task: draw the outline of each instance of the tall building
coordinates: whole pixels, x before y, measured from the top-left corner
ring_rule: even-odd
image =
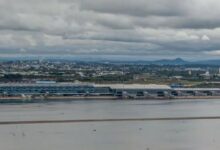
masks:
[[[188,72],[189,75],[192,75],[192,71],[190,69]]]

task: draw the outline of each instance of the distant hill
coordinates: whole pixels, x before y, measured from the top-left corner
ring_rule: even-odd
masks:
[[[192,61],[186,61],[181,58],[178,58],[174,59],[165,59],[153,61],[149,62],[148,60],[147,63],[161,65],[220,65],[220,59],[218,60],[208,60]]]
[[[194,64],[197,63],[195,64],[208,65],[220,65],[220,60],[203,60],[205,61],[199,61],[193,62]]]
[[[187,61],[181,58],[169,59],[150,60],[146,60],[143,58],[134,57],[136,58],[134,59],[131,57],[127,57],[121,58],[123,57],[119,57],[113,56],[115,57],[99,56],[83,56],[85,55],[79,56],[78,55],[74,56],[67,57],[67,56],[62,57],[56,56],[22,56],[18,57],[14,56],[15,57],[0,57],[0,62],[7,61],[29,60],[41,60],[60,61],[65,61],[84,62],[91,62],[104,63],[123,64],[142,64],[151,65],[149,64],[158,65],[216,65],[220,66],[220,59],[212,60],[207,60],[191,61]]]
[[[177,59],[163,59],[159,60],[147,61],[149,60],[143,61],[144,60],[138,61],[131,61],[133,60],[129,61],[108,61],[111,63],[119,63],[134,64],[138,64],[153,65],[181,65],[190,64],[191,62],[186,61],[180,58],[175,58]]]
[[[150,62],[153,64],[164,65],[183,65],[191,63],[189,62],[188,62],[180,58],[176,58],[176,59],[171,60],[173,59],[169,60],[171,59],[164,59]]]
[[[130,61],[126,61],[125,63],[143,64],[147,64],[160,65],[219,65],[220,67],[220,59],[218,60],[205,60],[201,61],[203,60],[197,61],[187,61],[181,58],[177,58],[175,59],[164,59],[152,61],[132,61],[134,62]]]

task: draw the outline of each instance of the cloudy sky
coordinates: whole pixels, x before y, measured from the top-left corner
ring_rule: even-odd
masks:
[[[195,58],[215,58],[220,57],[220,0],[0,0],[0,55],[57,55],[112,55],[145,56],[151,58],[167,58],[172,57]]]

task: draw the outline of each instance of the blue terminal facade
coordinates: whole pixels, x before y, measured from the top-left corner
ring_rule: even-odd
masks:
[[[94,87],[93,85],[85,84],[56,84],[58,83],[52,84],[42,84],[36,83],[38,84],[8,84],[0,85],[0,94],[12,96],[17,96],[22,94],[31,95],[41,95],[45,94],[58,95],[79,95],[92,94],[90,95],[97,94],[101,94],[99,95],[106,94],[111,94],[108,92],[110,92],[109,88],[101,87]]]
[[[164,87],[152,85],[152,86],[148,85],[148,86],[144,85],[130,84],[131,85],[123,84],[112,84],[106,85],[88,84],[84,84],[64,83],[37,83],[33,84],[0,84],[0,94],[3,95],[14,96],[18,96],[22,94],[27,95],[45,95],[43,94],[52,95],[72,96],[77,95],[94,95],[99,96],[97,95],[104,96],[119,96],[119,97],[127,94],[131,96],[143,96],[148,93],[155,94],[166,92],[170,91],[170,87],[166,86]]]
[[[173,88],[169,86],[165,85],[152,85],[130,84],[108,84],[104,85],[92,84],[86,84],[64,83],[30,83],[32,84],[27,83],[23,84],[19,83],[8,83],[4,84],[0,84],[0,97],[9,97],[25,95],[38,96],[46,96],[44,95],[51,96],[109,96],[129,98],[152,98],[163,97],[167,98],[171,97],[196,96],[220,96],[220,88],[213,88],[215,89],[209,88]]]

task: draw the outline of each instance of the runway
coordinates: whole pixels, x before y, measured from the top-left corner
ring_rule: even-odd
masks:
[[[198,117],[174,117],[156,118],[123,118],[103,119],[83,119],[65,120],[35,120],[29,121],[31,120],[25,121],[0,121],[0,125],[11,125],[28,124],[46,124],[63,123],[82,123],[99,122],[118,122],[135,121],[173,121],[190,120],[216,120],[220,119],[220,116],[202,116]]]

